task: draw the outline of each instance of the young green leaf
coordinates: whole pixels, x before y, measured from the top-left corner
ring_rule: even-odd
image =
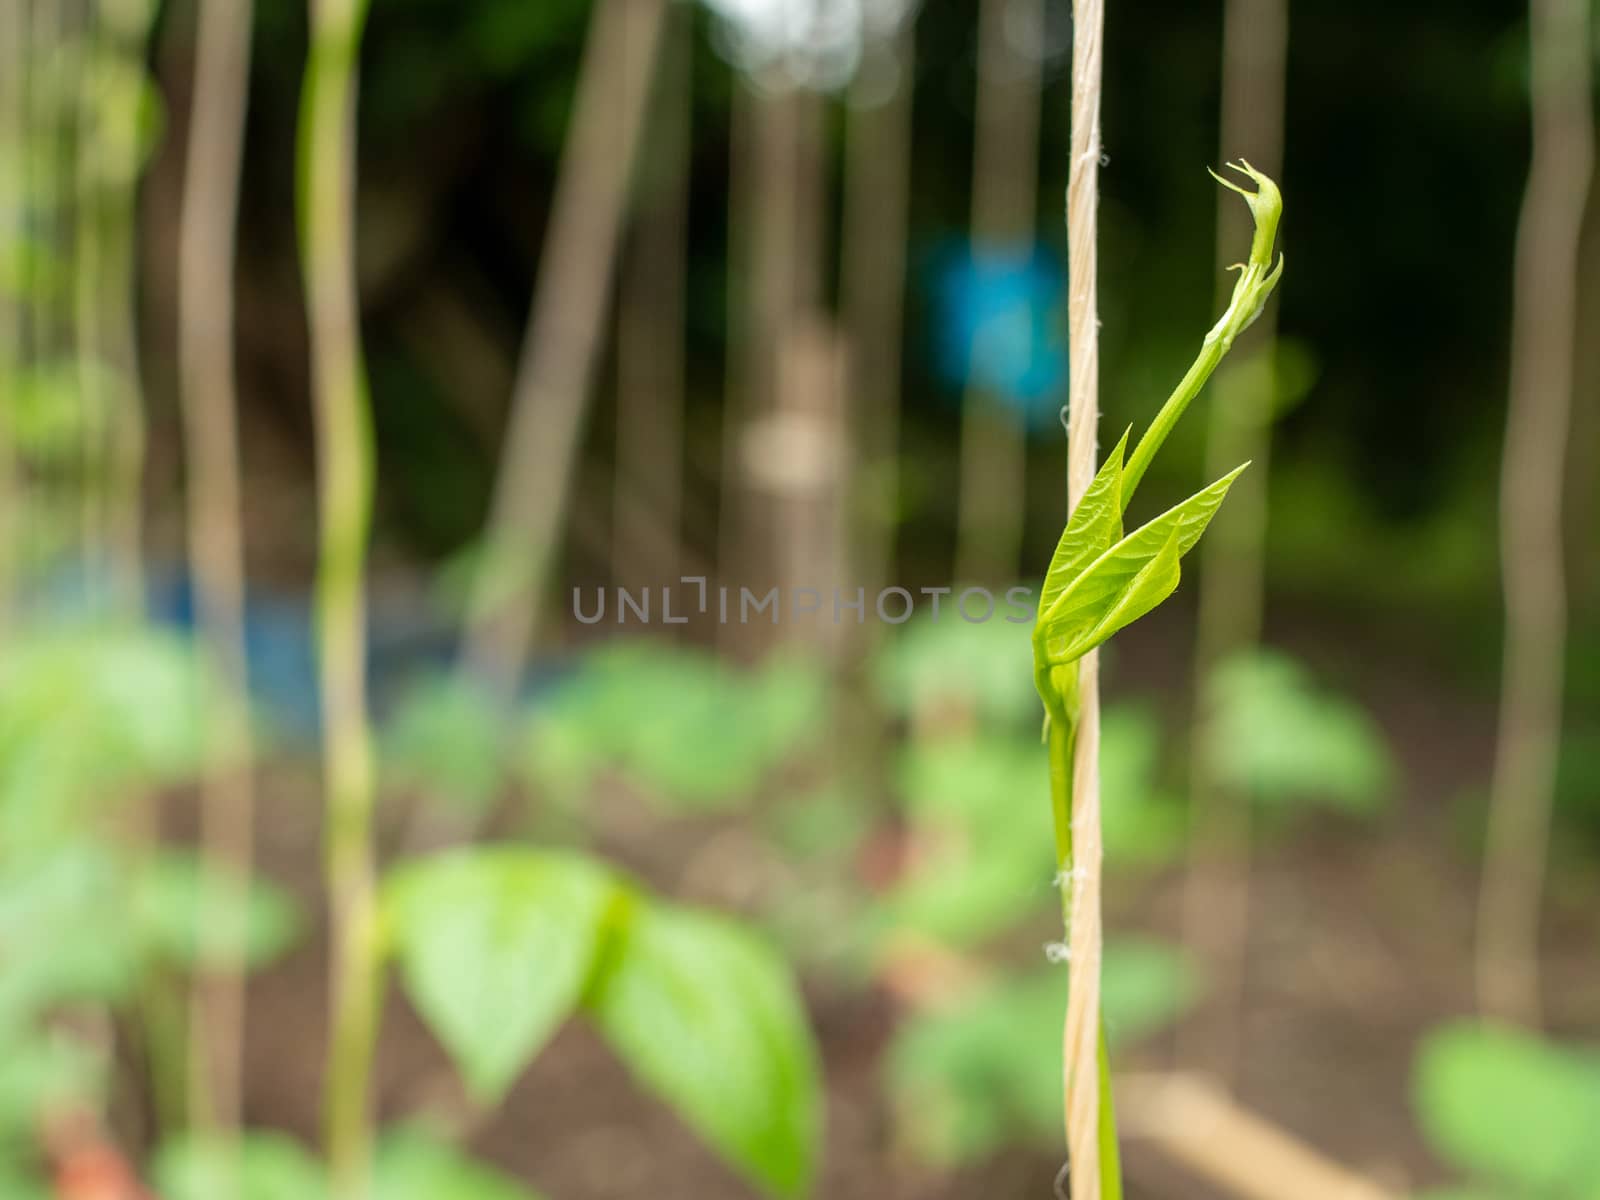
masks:
[[[1122,537],[1122,470],[1130,427],[1107,457],[1072,513],[1059,541],[1043,582],[1038,611],[1042,618],[1061,594],[1083,570],[1114,545]]]
[[[820,1127],[820,1095],[816,1052],[799,994],[785,965],[762,941],[726,919],[692,911],[640,903],[586,1002],[599,1029],[633,1071],[719,1152],[771,1196],[792,1197],[806,1194],[812,1177]]]
[[[482,1102],[495,1102],[575,1006],[595,959],[608,906],[618,885],[606,870],[581,857],[512,849],[456,851],[400,870],[385,884],[385,913],[406,991],[427,1024],[446,1047],[475,1097]]]
[[[1116,632],[1153,609],[1175,589],[1180,578],[1179,559],[1193,547],[1220,506],[1230,485],[1246,467],[1242,466],[1112,546],[1076,577],[1057,597],[1041,618],[1035,636],[1044,660],[1053,665],[1067,665],[1104,642]]]

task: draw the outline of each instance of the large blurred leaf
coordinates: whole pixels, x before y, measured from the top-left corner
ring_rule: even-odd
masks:
[[[1285,655],[1263,651],[1233,659],[1218,668],[1210,684],[1210,715],[1203,732],[1218,779],[1267,803],[1319,802],[1352,812],[1374,812],[1393,771],[1384,738],[1367,714],[1350,701],[1318,691],[1305,668]]]
[[[799,993],[787,968],[763,942],[731,922],[711,915],[641,903],[635,908],[588,1003],[596,1024],[626,1063],[716,1149],[769,1194],[787,1197],[806,1194],[813,1175],[820,1131],[821,1101],[816,1052]]]
[[[1535,1036],[1515,1030],[1456,1023],[1431,1033],[1423,1044],[1415,1073],[1415,1098],[1425,1133],[1441,1155],[1463,1170],[1514,1190],[1585,1200],[1600,1192],[1600,1055],[1557,1048]]]
[[[1194,546],[1221,504],[1233,480],[1246,468],[1240,467],[1118,542],[1078,574],[1039,617],[1038,636],[1048,663],[1069,664],[1110,638],[1113,634],[1152,610],[1176,589],[1180,576],[1179,560]]]
[[[254,1131],[241,1136],[234,1154],[222,1141],[199,1136],[177,1138],[164,1144],[154,1159],[153,1176],[162,1200],[320,1200],[328,1195],[321,1164],[297,1140],[282,1134]]]
[[[506,730],[501,711],[488,694],[456,673],[427,678],[405,693],[386,728],[382,745],[385,772],[398,784],[417,788],[450,810],[473,818],[484,813],[492,803],[506,775]]]
[[[975,1160],[1017,1141],[1053,1144],[1061,1128],[1060,1038],[1067,990],[1065,971],[1040,968],[1017,977],[1001,979],[945,1008],[920,1014],[900,1026],[888,1056],[890,1083],[907,1137],[920,1156],[944,1166]],[[1177,952],[1156,942],[1114,941],[1106,945],[1102,973],[1103,1009],[1107,1032],[1113,1046],[1141,1037],[1174,1018],[1192,1001],[1196,990],[1193,976]]]
[[[538,706],[531,721],[527,769],[538,783],[571,799],[579,797],[595,775],[605,769],[619,769],[642,785],[654,799],[700,809],[725,807],[747,796],[781,760],[794,754],[816,732],[823,709],[823,678],[815,663],[779,658],[753,673],[730,670],[709,655],[651,643],[618,640],[588,656],[575,678]]]
[[[482,1102],[495,1102],[574,1007],[593,965],[607,908],[617,886],[607,871],[580,857],[515,849],[474,849],[453,852],[400,869],[384,886],[386,919],[407,993],[451,1055],[474,1095]]]
[[[221,967],[242,960],[249,968],[267,964],[291,946],[303,927],[298,905],[286,891],[257,874],[246,893],[235,882],[225,888],[218,887],[197,856],[187,852],[167,851],[154,854],[142,867],[134,906],[145,946],[162,961],[186,967]],[[217,943],[218,933],[232,928],[243,935],[242,945]]]
[[[373,1200],[537,1200],[537,1193],[505,1175],[464,1155],[461,1151],[419,1129],[407,1127],[386,1132],[379,1145],[374,1168]]]

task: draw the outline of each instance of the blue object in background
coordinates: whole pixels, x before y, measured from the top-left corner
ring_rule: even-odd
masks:
[[[1042,245],[981,248],[971,242],[940,256],[935,266],[934,303],[936,362],[944,381],[964,392],[970,385],[1020,410],[1031,428],[1053,427],[1064,396],[1067,362],[1064,328],[1065,285],[1062,270],[1051,251]]]

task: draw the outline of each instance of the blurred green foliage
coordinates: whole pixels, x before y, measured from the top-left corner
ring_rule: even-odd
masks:
[[[524,763],[528,777],[558,801],[569,803],[583,795],[603,770],[618,771],[665,808],[687,811],[723,811],[749,798],[768,773],[800,754],[819,731],[826,707],[822,665],[799,657],[776,657],[754,672],[730,667],[711,655],[656,641],[610,640],[586,655],[574,676],[536,704],[529,721]]]
[[[0,978],[0,1055],[8,1064],[0,1107],[0,1165],[26,1174],[40,1123],[62,1112],[98,1108],[108,1071],[107,1046],[55,1023],[61,1014],[86,1005],[127,1013],[139,1006],[149,980],[243,959],[258,967],[288,949],[303,924],[296,905],[284,892],[261,879],[248,891],[208,887],[198,860],[186,853],[153,849],[134,835],[156,789],[196,776],[225,724],[215,719],[223,702],[191,647],[175,637],[138,627],[38,627],[9,642],[0,661],[0,940],[7,966]],[[242,947],[204,942],[217,929],[218,903],[243,905],[230,923],[246,937]]]
[[[1443,1158],[1473,1179],[1472,1190],[1429,1193],[1429,1200],[1461,1200],[1468,1196],[1488,1200],[1586,1200],[1600,1194],[1600,1145],[1594,1134],[1600,1127],[1600,1052],[1559,1046],[1531,1033],[1486,1025],[1458,1024],[1435,1029],[1422,1044],[1415,1069],[1415,1100],[1425,1133]]]
[[[909,1020],[895,1039],[887,1066],[905,1138],[922,1159],[947,1166],[977,1160],[1021,1139],[1053,1146],[1061,1130],[1061,1074],[1057,1057],[1040,1049],[1059,1044],[1066,999],[1065,969],[1040,969],[984,984],[974,995],[958,996]],[[1121,938],[1107,943],[1102,966],[1103,1009],[1112,1046],[1129,1043],[1165,1025],[1183,1011],[1198,993],[1195,977],[1179,953],[1161,943]]]
[[[241,1200],[321,1200],[328,1195],[320,1163],[294,1139],[282,1134],[251,1132],[242,1139],[235,1157],[222,1143],[200,1137],[174,1138],[159,1148],[153,1173],[164,1200],[214,1200],[229,1195]],[[371,1200],[538,1200],[539,1193],[463,1155],[451,1145],[419,1128],[401,1126],[387,1131],[379,1141],[374,1166]]]
[[[938,620],[928,611],[900,629],[875,659],[874,671],[879,693],[891,711],[903,715],[954,708],[973,720],[1007,726],[1037,725],[1040,704],[1031,684],[1031,651],[1028,626],[998,620],[976,623],[960,620],[945,611]]]
[[[407,687],[381,733],[381,758],[386,786],[414,789],[446,812],[471,820],[481,819],[488,811],[506,778],[510,731],[503,709],[480,687],[457,672],[422,676]]]
[[[1202,728],[1208,759],[1220,783],[1273,808],[1316,805],[1358,815],[1376,813],[1395,774],[1388,747],[1373,720],[1354,703],[1318,689],[1305,666],[1280,653],[1262,650],[1223,663],[1214,674],[1207,699],[1209,716]]]

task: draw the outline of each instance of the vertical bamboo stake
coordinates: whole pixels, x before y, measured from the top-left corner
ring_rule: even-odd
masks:
[[[664,18],[666,0],[603,0],[596,9],[580,72],[579,86],[512,399],[512,408],[485,540],[485,566],[478,572],[463,652],[463,663],[502,696],[514,694],[538,627],[544,589],[567,504],[606,308],[611,294],[617,241]]]
[[[87,488],[84,509],[86,549],[91,556],[103,549],[108,558],[117,609],[125,613],[138,611],[143,599],[142,490],[146,442],[136,325],[135,258],[137,187],[144,149],[140,139],[139,107],[133,96],[116,92],[114,85],[130,75],[141,80],[154,4],[119,4],[93,0],[84,12],[89,25],[81,36],[88,62],[80,86],[76,136],[74,307],[81,392],[93,431],[104,413],[107,442],[85,444],[87,472],[104,471],[104,495]],[[115,372],[116,385],[106,391],[107,372]]]
[[[1273,299],[1234,349],[1243,362],[1217,375],[1209,416],[1206,478],[1215,478],[1244,460],[1254,464],[1232,487],[1228,501],[1201,545],[1191,735],[1191,834],[1183,913],[1185,940],[1206,967],[1208,997],[1200,1011],[1180,1031],[1180,1053],[1189,1068],[1204,1067],[1226,1086],[1237,1069],[1250,891],[1250,796],[1226,792],[1215,780],[1210,760],[1208,691],[1215,671],[1225,660],[1258,644],[1261,635],[1268,471],[1275,387],[1273,370],[1277,304]],[[1240,154],[1273,178],[1281,178],[1288,18],[1288,0],[1228,0],[1224,7],[1221,134],[1222,158]],[[1223,195],[1218,206],[1217,249],[1219,278],[1248,237],[1251,213]]]
[[[1509,401],[1501,480],[1501,549],[1506,618],[1501,705],[1480,902],[1476,972],[1479,1005],[1490,1016],[1535,1025],[1540,1019],[1538,933],[1561,724],[1566,611],[1562,529],[1562,496],[1574,370],[1578,246],[1594,156],[1588,0],[1531,0],[1532,159],[1517,235]]]
[[[618,297],[617,374],[618,409],[613,514],[613,564],[623,586],[647,587],[676,577],[681,540],[685,313],[692,108],[692,8],[676,4],[668,13],[650,118],[656,130],[640,154],[644,198],[629,252],[624,254]]]
[[[1092,651],[1078,663],[1076,735],[1071,746],[1070,878],[1061,885],[1071,894],[1068,927],[1070,982],[1064,1033],[1065,1116],[1073,1200],[1121,1200],[1114,1139],[1107,1157],[1101,1136],[1110,1125],[1101,1103],[1109,1101],[1100,1014],[1101,920],[1100,900],[1102,851],[1100,811],[1098,654]],[[1071,155],[1068,184],[1070,393],[1068,419],[1068,504],[1075,507],[1096,472],[1098,407],[1097,225],[1104,8],[1103,0],[1074,0],[1071,114]],[[1068,736],[1052,722],[1052,739]],[[1057,747],[1052,745],[1052,762],[1059,760]]]
[[[898,451],[915,50],[914,15],[907,15],[897,33],[867,47],[864,61],[851,90],[847,119],[841,269],[841,300],[849,343],[850,403],[854,411],[859,458],[852,512],[858,578],[872,596],[890,580],[898,517]]]
[[[318,454],[319,558],[316,601],[325,785],[325,867],[331,907],[330,1028],[322,1120],[334,1200],[365,1200],[368,1187],[371,1129],[370,1075],[380,1000],[372,820],[376,771],[365,684],[366,619],[363,580],[372,506],[373,460],[370,405],[360,343],[353,228],[358,54],[365,13],[365,0],[311,0],[311,53],[302,98],[300,137],[301,256],[307,294]]]
[[[23,181],[26,127],[23,120],[25,51],[25,6],[18,0],[0,5],[0,261],[9,264],[10,247],[20,246],[25,211]],[[0,291],[0,639],[10,630],[17,549],[15,521],[21,489],[18,450],[12,425],[12,398],[21,365],[22,338],[21,297],[10,293],[11,279]],[[21,272],[11,272],[12,280]]]
[[[179,244],[179,355],[186,452],[189,550],[201,635],[212,675],[226,688],[221,704],[213,706],[221,727],[210,738],[200,807],[201,841],[207,862],[215,866],[212,936],[229,957],[209,979],[198,975],[191,998],[190,1095],[205,1110],[198,1115],[230,1140],[240,1125],[246,994],[241,950],[246,932],[225,916],[242,912],[253,868],[254,789],[252,777],[244,619],[245,569],[241,520],[234,351],[233,346],[235,237],[251,48],[251,0],[200,0],[197,11],[196,54]]]
[[[114,182],[119,191],[112,204],[106,246],[108,305],[106,333],[108,351],[123,380],[111,424],[111,444],[109,448],[107,535],[120,601],[126,611],[141,612],[144,604],[143,531],[143,485],[146,455],[146,430],[137,329],[136,251],[138,182],[146,149],[140,141],[139,107],[127,103],[110,106],[105,115],[115,144],[127,151],[126,174]],[[131,6],[125,14],[112,21],[109,16],[122,6],[105,4],[116,51],[142,79],[145,72],[144,62],[156,5]]]
[[[782,361],[792,351],[793,339],[807,337],[801,326],[818,321],[824,194],[821,100],[805,84],[791,77],[788,63],[779,63],[766,81],[740,78],[735,81],[731,173],[730,234],[739,240],[729,265],[736,278],[729,290],[734,302],[728,319],[735,344],[730,347],[728,394],[723,427],[723,488],[719,525],[718,570],[733,585],[775,583],[778,565],[770,549],[781,540],[773,484],[772,439],[762,439],[762,430],[783,417]],[[725,647],[758,635],[758,630],[727,623],[718,628]]]
[[[1040,106],[1041,62],[1035,45],[1018,46],[1018,30],[1038,31],[1044,18],[1042,0],[983,0],[979,8],[978,82],[973,181],[973,261],[980,274],[1008,254],[1031,252],[1036,223]],[[963,400],[956,579],[1011,581],[1019,567],[1026,506],[1026,427],[1023,415],[1011,401],[972,381]],[[975,335],[980,343],[987,334],[980,328]]]
[[[79,549],[91,586],[99,582],[93,573],[109,564],[108,516],[110,444],[101,442],[101,422],[108,409],[108,393],[103,383],[110,364],[106,329],[107,158],[109,121],[104,100],[95,84],[113,53],[102,29],[100,0],[93,0],[81,13],[87,25],[79,34],[85,65],[79,78],[74,130],[72,269],[72,332],[78,403],[83,424],[78,463],[81,479]]]

